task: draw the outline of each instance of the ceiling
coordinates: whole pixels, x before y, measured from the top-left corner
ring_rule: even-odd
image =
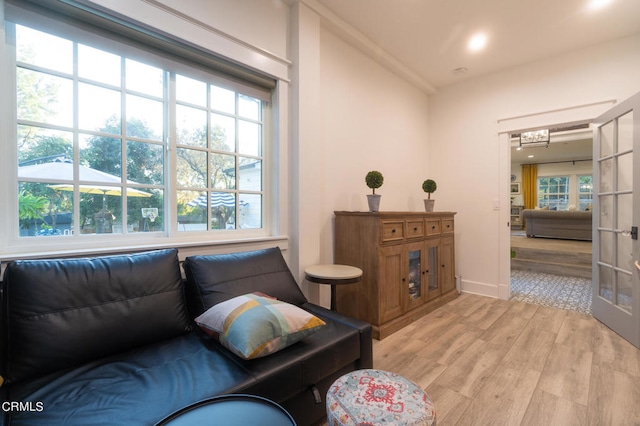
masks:
[[[572,161],[577,160],[591,160],[593,156],[592,149],[593,145],[592,132],[589,128],[578,131],[551,133],[551,143],[547,146],[532,146],[526,147],[520,150],[515,149],[519,146],[518,138],[512,138],[511,160],[512,164],[524,164]]]
[[[316,0],[322,5],[435,88],[453,84],[463,79],[482,75],[596,44],[640,33],[640,0],[612,0],[608,5],[596,10],[589,6],[593,1],[602,2],[606,0]],[[471,52],[467,49],[468,39],[480,30],[486,34],[487,43],[483,51]],[[453,72],[463,67],[467,71]]]

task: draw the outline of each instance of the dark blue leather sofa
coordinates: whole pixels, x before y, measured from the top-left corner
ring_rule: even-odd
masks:
[[[337,377],[355,369],[372,367],[371,325],[309,303],[299,289],[278,248],[243,253],[189,257],[183,262],[187,280],[182,277],[177,249],[89,258],[14,261],[7,266],[2,283],[0,373],[4,382],[0,389],[0,425],[153,425],[174,412],[194,403],[217,395],[233,393],[255,394],[277,402],[290,412],[299,425],[315,424],[324,420],[326,391]],[[272,355],[252,360],[238,358],[194,326],[192,319],[211,306],[237,295],[259,291],[312,312],[327,323],[319,331]]]

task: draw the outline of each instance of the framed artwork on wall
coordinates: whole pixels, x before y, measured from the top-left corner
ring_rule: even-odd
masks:
[[[510,183],[511,187],[510,192],[512,195],[520,194],[521,192],[521,184],[520,182]]]

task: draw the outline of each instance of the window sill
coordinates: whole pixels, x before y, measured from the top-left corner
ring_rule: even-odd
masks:
[[[277,246],[283,251],[288,250],[289,236],[278,236],[243,238],[224,240],[179,241],[171,242],[136,244],[121,244],[111,247],[89,248],[75,248],[51,250],[34,251],[32,247],[20,247],[5,253],[0,253],[0,263],[4,264],[12,260],[63,257],[96,256],[167,248],[178,248],[180,260],[187,256],[194,255],[202,255],[257,250]]]

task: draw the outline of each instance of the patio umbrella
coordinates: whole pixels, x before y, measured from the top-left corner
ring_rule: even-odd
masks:
[[[92,182],[78,185],[79,191],[83,193],[103,195],[103,215],[106,210],[106,195],[121,196],[123,191],[121,186],[115,186],[103,185],[108,183],[121,184],[122,180],[120,177],[84,166],[78,165],[79,181]],[[73,181],[74,165],[70,160],[60,159],[51,162],[18,167],[18,179],[50,180],[62,180]],[[65,191],[75,191],[74,183],[60,183],[47,185],[53,189]],[[127,188],[126,192],[127,196],[136,197],[151,197],[153,194],[132,188]],[[137,183],[127,179],[127,183]],[[102,225],[104,233],[104,219]]]
[[[235,198],[234,194],[226,192],[211,192],[211,206],[212,208],[224,206],[225,207],[235,207]],[[187,203],[187,205],[193,207],[197,206],[202,207],[207,207],[207,197],[205,193],[197,198]],[[244,204],[241,200],[240,205]]]

